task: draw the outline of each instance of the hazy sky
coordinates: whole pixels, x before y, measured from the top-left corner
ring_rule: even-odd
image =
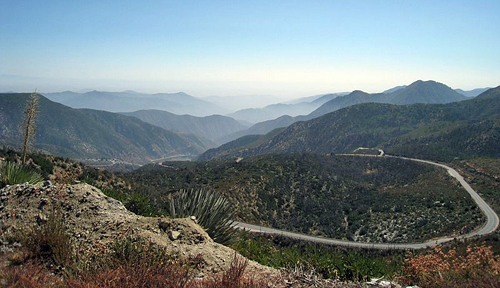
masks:
[[[369,92],[376,92],[418,80],[435,80],[456,88],[468,89],[500,85],[500,1],[450,1],[402,1],[305,1],[250,1],[176,1],[72,0],[50,1],[0,0],[0,91],[30,91],[36,88],[43,92],[89,89],[120,91],[129,89],[144,92],[186,92],[195,96],[264,94],[282,97],[294,97],[359,89]]]

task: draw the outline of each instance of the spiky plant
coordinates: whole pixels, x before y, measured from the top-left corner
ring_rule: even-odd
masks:
[[[171,195],[166,207],[171,217],[182,217],[195,216],[198,222],[206,231],[214,241],[223,244],[229,244],[234,233],[233,224],[230,208],[228,201],[224,196],[215,192],[202,190],[194,190],[181,190],[177,193]]]
[[[44,180],[42,176],[39,174],[30,170],[24,166],[18,163],[12,162],[6,162],[0,167],[1,181],[5,184],[18,184],[27,182],[31,184],[35,184],[40,182]]]

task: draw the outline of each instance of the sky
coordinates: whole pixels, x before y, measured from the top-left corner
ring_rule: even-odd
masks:
[[[441,0],[347,1],[296,1],[292,0],[238,1],[160,1],[94,0],[56,1],[0,0],[0,91],[30,92],[36,88],[41,92],[91,89],[113,91],[133,90],[147,93],[183,91],[194,96],[272,95],[283,98],[293,98],[326,93],[358,90],[378,92],[400,85],[407,85],[417,80],[434,80],[455,88],[468,89],[500,86],[500,1]]]

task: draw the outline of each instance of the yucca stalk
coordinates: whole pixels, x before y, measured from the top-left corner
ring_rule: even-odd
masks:
[[[181,217],[195,216],[198,222],[212,238],[216,242],[228,245],[234,232],[231,214],[230,207],[226,198],[220,194],[210,191],[205,191],[201,190],[181,190],[170,197],[167,204],[168,212],[172,218]]]
[[[24,138],[22,150],[22,163],[25,164],[26,162],[27,153],[29,152],[30,147],[34,141],[35,137],[35,133],[36,129],[35,120],[38,115],[38,95],[36,89],[31,95],[28,101],[24,114],[23,131],[24,129]]]

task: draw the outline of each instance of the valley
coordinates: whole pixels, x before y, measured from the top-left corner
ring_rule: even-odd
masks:
[[[0,287],[53,288],[154,288],[500,288],[500,37],[500,1],[324,1],[104,1],[84,1],[2,1],[0,12],[0,241]]]
[[[368,103],[350,106],[314,119],[276,130],[266,135],[249,135],[206,152],[193,162],[179,162],[192,159],[219,139],[245,127],[231,118],[223,116],[195,117],[187,115],[180,116],[165,111],[147,110],[119,114],[87,109],[73,109],[50,101],[42,97],[41,135],[47,137],[46,131],[69,131],[56,127],[45,126],[54,122],[47,116],[79,113],[90,120],[76,120],[82,123],[96,121],[111,131],[85,139],[90,145],[83,142],[58,147],[78,152],[84,163],[115,171],[127,171],[152,162],[161,163],[144,166],[126,175],[135,182],[136,188],[151,199],[159,212],[168,195],[181,189],[201,189],[218,191],[228,199],[237,220],[317,236],[365,243],[414,243],[445,236],[456,237],[468,235],[485,221],[485,216],[453,181],[445,172],[413,163],[405,163],[405,156],[398,160],[393,157],[376,158],[355,156],[385,155],[382,148],[392,155],[410,156],[433,160],[450,160],[462,157],[495,156],[496,121],[498,116],[498,88],[490,89],[469,101],[448,87],[434,81],[418,82],[379,94],[374,99],[392,99],[399,104],[420,100],[409,96],[420,93],[422,100],[429,103],[463,100],[447,104],[430,104],[395,105]],[[25,94],[3,94],[0,99],[12,106],[2,112],[9,121],[5,127],[12,127],[17,118],[6,112],[22,109],[19,101]],[[113,132],[138,143],[144,152],[129,154],[134,149],[110,146]],[[155,138],[163,132],[189,141],[174,148],[172,140],[167,140],[165,149]],[[356,91],[350,94],[330,96],[324,101],[322,108],[361,93]],[[96,151],[109,151],[103,155],[87,153],[93,150],[80,150],[77,145],[86,145]],[[4,135],[14,143],[14,128],[3,129]],[[446,139],[446,135],[462,135],[466,148],[456,138]],[[43,137],[34,142],[40,147],[49,144]],[[325,95],[311,98],[315,101],[326,99]],[[417,146],[416,140],[426,144],[426,148]],[[431,146],[437,144],[452,150],[441,149]],[[140,127],[146,132],[137,132],[135,127]],[[480,144],[468,139],[482,139]],[[85,129],[78,132],[93,135]],[[73,158],[75,154],[59,153]],[[184,97],[180,93],[175,100]],[[454,146],[445,141],[454,141]],[[486,214],[490,223],[491,215]]]
[[[232,160],[222,161],[184,163],[180,162],[169,162],[167,166],[149,165],[131,173],[131,179],[140,184],[149,196],[161,202],[162,195],[181,189],[203,188],[217,191],[227,197],[234,208],[236,218],[247,222],[267,225],[276,228],[324,237],[371,243],[389,242],[409,243],[423,241],[439,236],[450,235],[457,237],[470,232],[484,223],[485,218],[467,193],[453,182],[447,172],[424,165],[390,157],[371,157],[295,154],[282,155],[271,155],[244,159],[238,162]]]
[[[481,229],[476,229],[465,235],[461,235],[457,237],[448,237],[438,238],[419,243],[402,244],[398,243],[384,243],[386,244],[376,243],[370,244],[351,241],[346,241],[310,236],[277,229],[240,222],[235,221],[235,227],[241,229],[259,233],[278,235],[284,237],[288,237],[301,240],[332,245],[373,249],[419,249],[433,247],[453,240],[470,238],[490,234],[498,228],[499,224],[499,217],[490,207],[469,185],[464,179],[456,170],[445,165],[423,160],[386,155],[385,157],[394,157],[400,159],[425,163],[432,165],[441,167],[447,170],[450,175],[460,182],[463,188],[467,191],[486,217],[488,219]],[[359,154],[359,156],[384,157],[384,153],[381,149],[379,154]],[[359,148],[352,152],[371,150],[367,148]]]
[[[223,269],[230,248],[199,248],[209,239],[219,239],[246,257],[272,267],[301,267],[298,263],[304,261],[324,277],[352,281],[364,281],[369,277],[397,277],[412,262],[402,255],[408,250],[422,250],[425,255],[431,247],[460,247],[483,240],[496,250],[499,205],[498,190],[497,148],[499,91],[497,86],[472,99],[446,104],[423,104],[401,105],[366,103],[346,107],[311,120],[276,129],[265,135],[248,135],[214,148],[226,138],[245,131],[245,126],[230,117],[222,116],[195,117],[154,110],[118,113],[87,109],[73,109],[41,97],[35,150],[76,158],[94,168],[70,160],[41,154],[32,154],[27,166],[56,183],[80,189],[88,184],[99,188],[86,193],[98,199],[114,198],[123,204],[121,210],[145,216],[142,228],[159,235],[147,239],[179,250],[175,237],[181,236],[183,253],[197,248],[209,264],[203,271]],[[243,233],[222,225],[217,231],[206,224],[207,237],[196,227],[166,231],[160,222],[158,231],[153,217],[172,216],[172,201],[184,191],[208,191],[223,198],[234,228],[246,229]],[[23,103],[28,94],[0,94],[0,117],[5,124],[0,132],[4,144],[17,145],[15,123],[21,121]],[[115,241],[126,231],[107,233],[108,228],[100,228],[86,236]],[[19,162],[16,152],[3,147],[1,161]],[[72,237],[82,238],[78,220],[72,220]],[[92,225],[107,227],[109,220],[99,220]],[[250,129],[265,129],[267,123],[259,123]],[[252,269],[267,270],[255,262]],[[48,181],[45,189],[58,190]],[[292,117],[282,116],[284,126]],[[11,191],[8,184],[1,191]],[[221,217],[216,212],[205,214]],[[70,269],[78,264],[65,264]]]
[[[66,92],[48,94],[52,99],[78,107],[91,107],[109,110],[75,109],[50,100],[41,95],[39,127],[35,142],[39,150],[77,159],[86,163],[116,170],[126,170],[153,162],[157,159],[202,160],[224,157],[246,157],[263,153],[342,153],[360,146],[381,147],[396,155],[417,156],[421,158],[449,161],[457,157],[496,156],[494,141],[498,135],[498,96],[498,88],[490,89],[475,98],[469,99],[443,84],[432,81],[416,81],[410,85],[384,93],[372,94],[357,91],[347,94],[328,94],[315,97],[306,97],[298,103],[284,104],[278,118],[258,123],[249,127],[246,121],[239,121],[227,116],[215,115],[200,117],[189,115],[178,115],[167,111],[150,109],[130,112],[112,113],[109,105],[113,103],[124,103],[123,110],[145,107],[162,107],[155,102],[157,98],[174,100],[186,107],[194,103],[203,104],[185,93],[149,95],[129,91],[121,93],[92,91],[88,95]],[[15,147],[20,142],[17,125],[21,119],[23,102],[27,94],[0,94],[2,129],[0,133],[2,137],[1,144]],[[305,116],[292,117],[286,114],[291,105],[320,106],[315,111]],[[85,101],[93,105],[75,104],[70,101]],[[467,139],[456,139],[458,134],[467,135]],[[132,100],[142,105],[125,104]],[[310,137],[308,133],[318,134],[320,137]],[[62,119],[58,122],[55,118],[57,114]],[[393,103],[398,105],[380,104],[378,103]],[[212,108],[206,106],[207,112]]]

